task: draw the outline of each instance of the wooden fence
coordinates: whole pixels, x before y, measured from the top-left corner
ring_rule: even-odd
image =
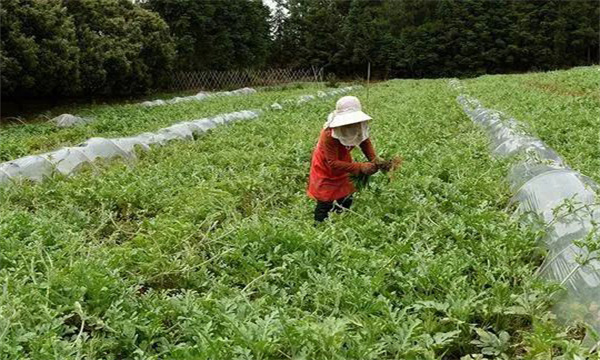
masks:
[[[178,72],[171,75],[171,90],[214,90],[231,89],[245,87],[269,86],[297,82],[318,82],[323,80],[322,69],[271,69],[267,70],[218,71],[186,72]]]

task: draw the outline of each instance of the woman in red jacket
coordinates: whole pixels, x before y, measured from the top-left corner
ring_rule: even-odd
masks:
[[[336,110],[329,115],[322,131],[317,145],[313,153],[309,178],[308,195],[317,201],[314,216],[317,222],[323,222],[332,210],[341,211],[350,207],[352,203],[352,195],[355,191],[349,175],[365,174],[370,176],[378,171],[377,165],[373,162],[376,158],[376,154],[369,137],[368,121],[372,118],[362,111],[360,102],[355,96],[346,96],[339,99],[336,104]],[[351,151],[358,145],[370,162],[353,162]]]

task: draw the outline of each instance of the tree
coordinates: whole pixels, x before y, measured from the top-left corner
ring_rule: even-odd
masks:
[[[82,76],[83,93],[96,94],[128,94],[142,92],[146,89],[160,86],[169,72],[175,53],[166,23],[156,14],[142,8],[126,0],[65,0],[69,14],[73,16],[75,22],[79,48],[81,49],[80,67]]]
[[[76,41],[75,27],[71,17],[67,13],[61,2],[25,0],[2,0],[0,11],[0,30],[1,34],[0,51],[1,62],[0,66],[2,89],[2,96],[23,96],[68,95],[77,93],[80,89],[80,74],[78,65],[80,54]]]
[[[213,1],[178,0],[149,0],[146,4],[147,8],[157,12],[168,24],[175,39],[177,52],[176,68],[180,70],[220,70],[259,67],[265,65],[270,45],[269,28],[269,10],[262,2],[245,0]]]
[[[2,0],[0,12],[2,37],[0,47],[2,83],[2,97],[27,97],[81,95],[117,95],[139,93],[162,86],[170,70],[174,55],[174,49],[167,25],[158,15],[126,0]]]
[[[298,46],[297,30],[294,22],[289,19],[289,12],[287,0],[275,0],[276,9],[272,14],[270,23],[271,29],[271,39],[270,44],[268,64],[274,67],[297,67],[297,58],[294,51]]]

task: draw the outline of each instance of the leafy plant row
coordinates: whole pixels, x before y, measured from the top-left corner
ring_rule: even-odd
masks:
[[[490,137],[493,154],[500,157],[511,157],[515,158],[509,177],[514,193],[512,202],[517,205],[517,211],[526,215],[530,214],[540,223],[545,233],[541,240],[548,250],[547,256],[539,271],[539,275],[566,288],[566,292],[561,293],[555,311],[562,320],[585,323],[588,327],[586,342],[592,347],[600,346],[600,205],[598,194],[599,186],[590,179],[567,166],[559,155],[538,139],[524,133],[515,119],[507,117],[504,113],[483,107],[479,101],[467,95],[461,94],[458,99],[466,114],[476,123],[482,126]],[[450,80],[450,87],[461,92],[464,88],[457,80]]]
[[[148,107],[159,106],[189,101],[202,101],[212,97],[232,96],[247,95],[256,93],[256,89],[245,87],[247,88],[236,89],[238,90],[217,92],[212,93],[200,92],[194,95],[181,97],[175,97],[171,99],[167,100],[158,99],[150,101],[144,101],[139,105]]]
[[[525,131],[537,137],[557,151],[571,166],[600,183],[600,98],[600,66],[574,68],[569,70],[521,74],[486,76],[466,80],[461,82],[488,107],[508,113],[518,119]]]
[[[181,139],[193,139],[195,135],[203,133],[216,126],[234,121],[250,119],[258,117],[263,110],[256,109],[218,115],[210,118],[181,122],[162,129],[154,133],[146,133],[136,136],[110,139],[102,138],[92,138],[77,146],[64,148],[44,154],[28,156],[0,164],[0,184],[4,184],[26,180],[40,181],[56,173],[68,176],[80,170],[84,165],[89,164],[99,159],[107,160],[119,157],[131,160],[135,159],[135,148],[139,147],[146,150],[152,145],[163,145],[172,140]],[[317,96],[321,98],[344,93],[349,91],[356,87],[350,86],[326,92],[320,91]],[[295,103],[300,104],[316,99],[314,95],[303,95]],[[283,109],[281,105],[276,103],[265,109]],[[291,100],[283,103],[290,105],[295,102]]]
[[[324,88],[322,84],[301,83],[285,89],[260,91],[251,96],[211,97],[204,101],[189,101],[165,106],[145,107],[138,104],[139,100],[132,104],[120,103],[72,104],[68,106],[59,106],[43,113],[18,119],[24,123],[15,123],[0,126],[0,162],[11,160],[28,155],[44,153],[62,147],[73,146],[93,137],[114,137],[131,136],[145,132],[153,132],[183,119],[198,119],[218,114],[260,108],[264,105],[309,93],[332,90],[331,88]],[[73,113],[82,117],[95,119],[90,123],[68,128],[60,128],[49,122],[50,119],[62,113]],[[177,93],[166,93],[158,97],[162,98],[191,95],[193,94]]]

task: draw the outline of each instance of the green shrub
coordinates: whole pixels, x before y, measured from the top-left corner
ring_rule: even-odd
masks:
[[[126,0],[69,0],[53,1],[31,0],[2,0],[1,19],[2,36],[0,49],[3,97],[40,97],[74,95],[118,95],[140,93],[165,84],[175,55],[173,43],[167,25],[158,15]]]

